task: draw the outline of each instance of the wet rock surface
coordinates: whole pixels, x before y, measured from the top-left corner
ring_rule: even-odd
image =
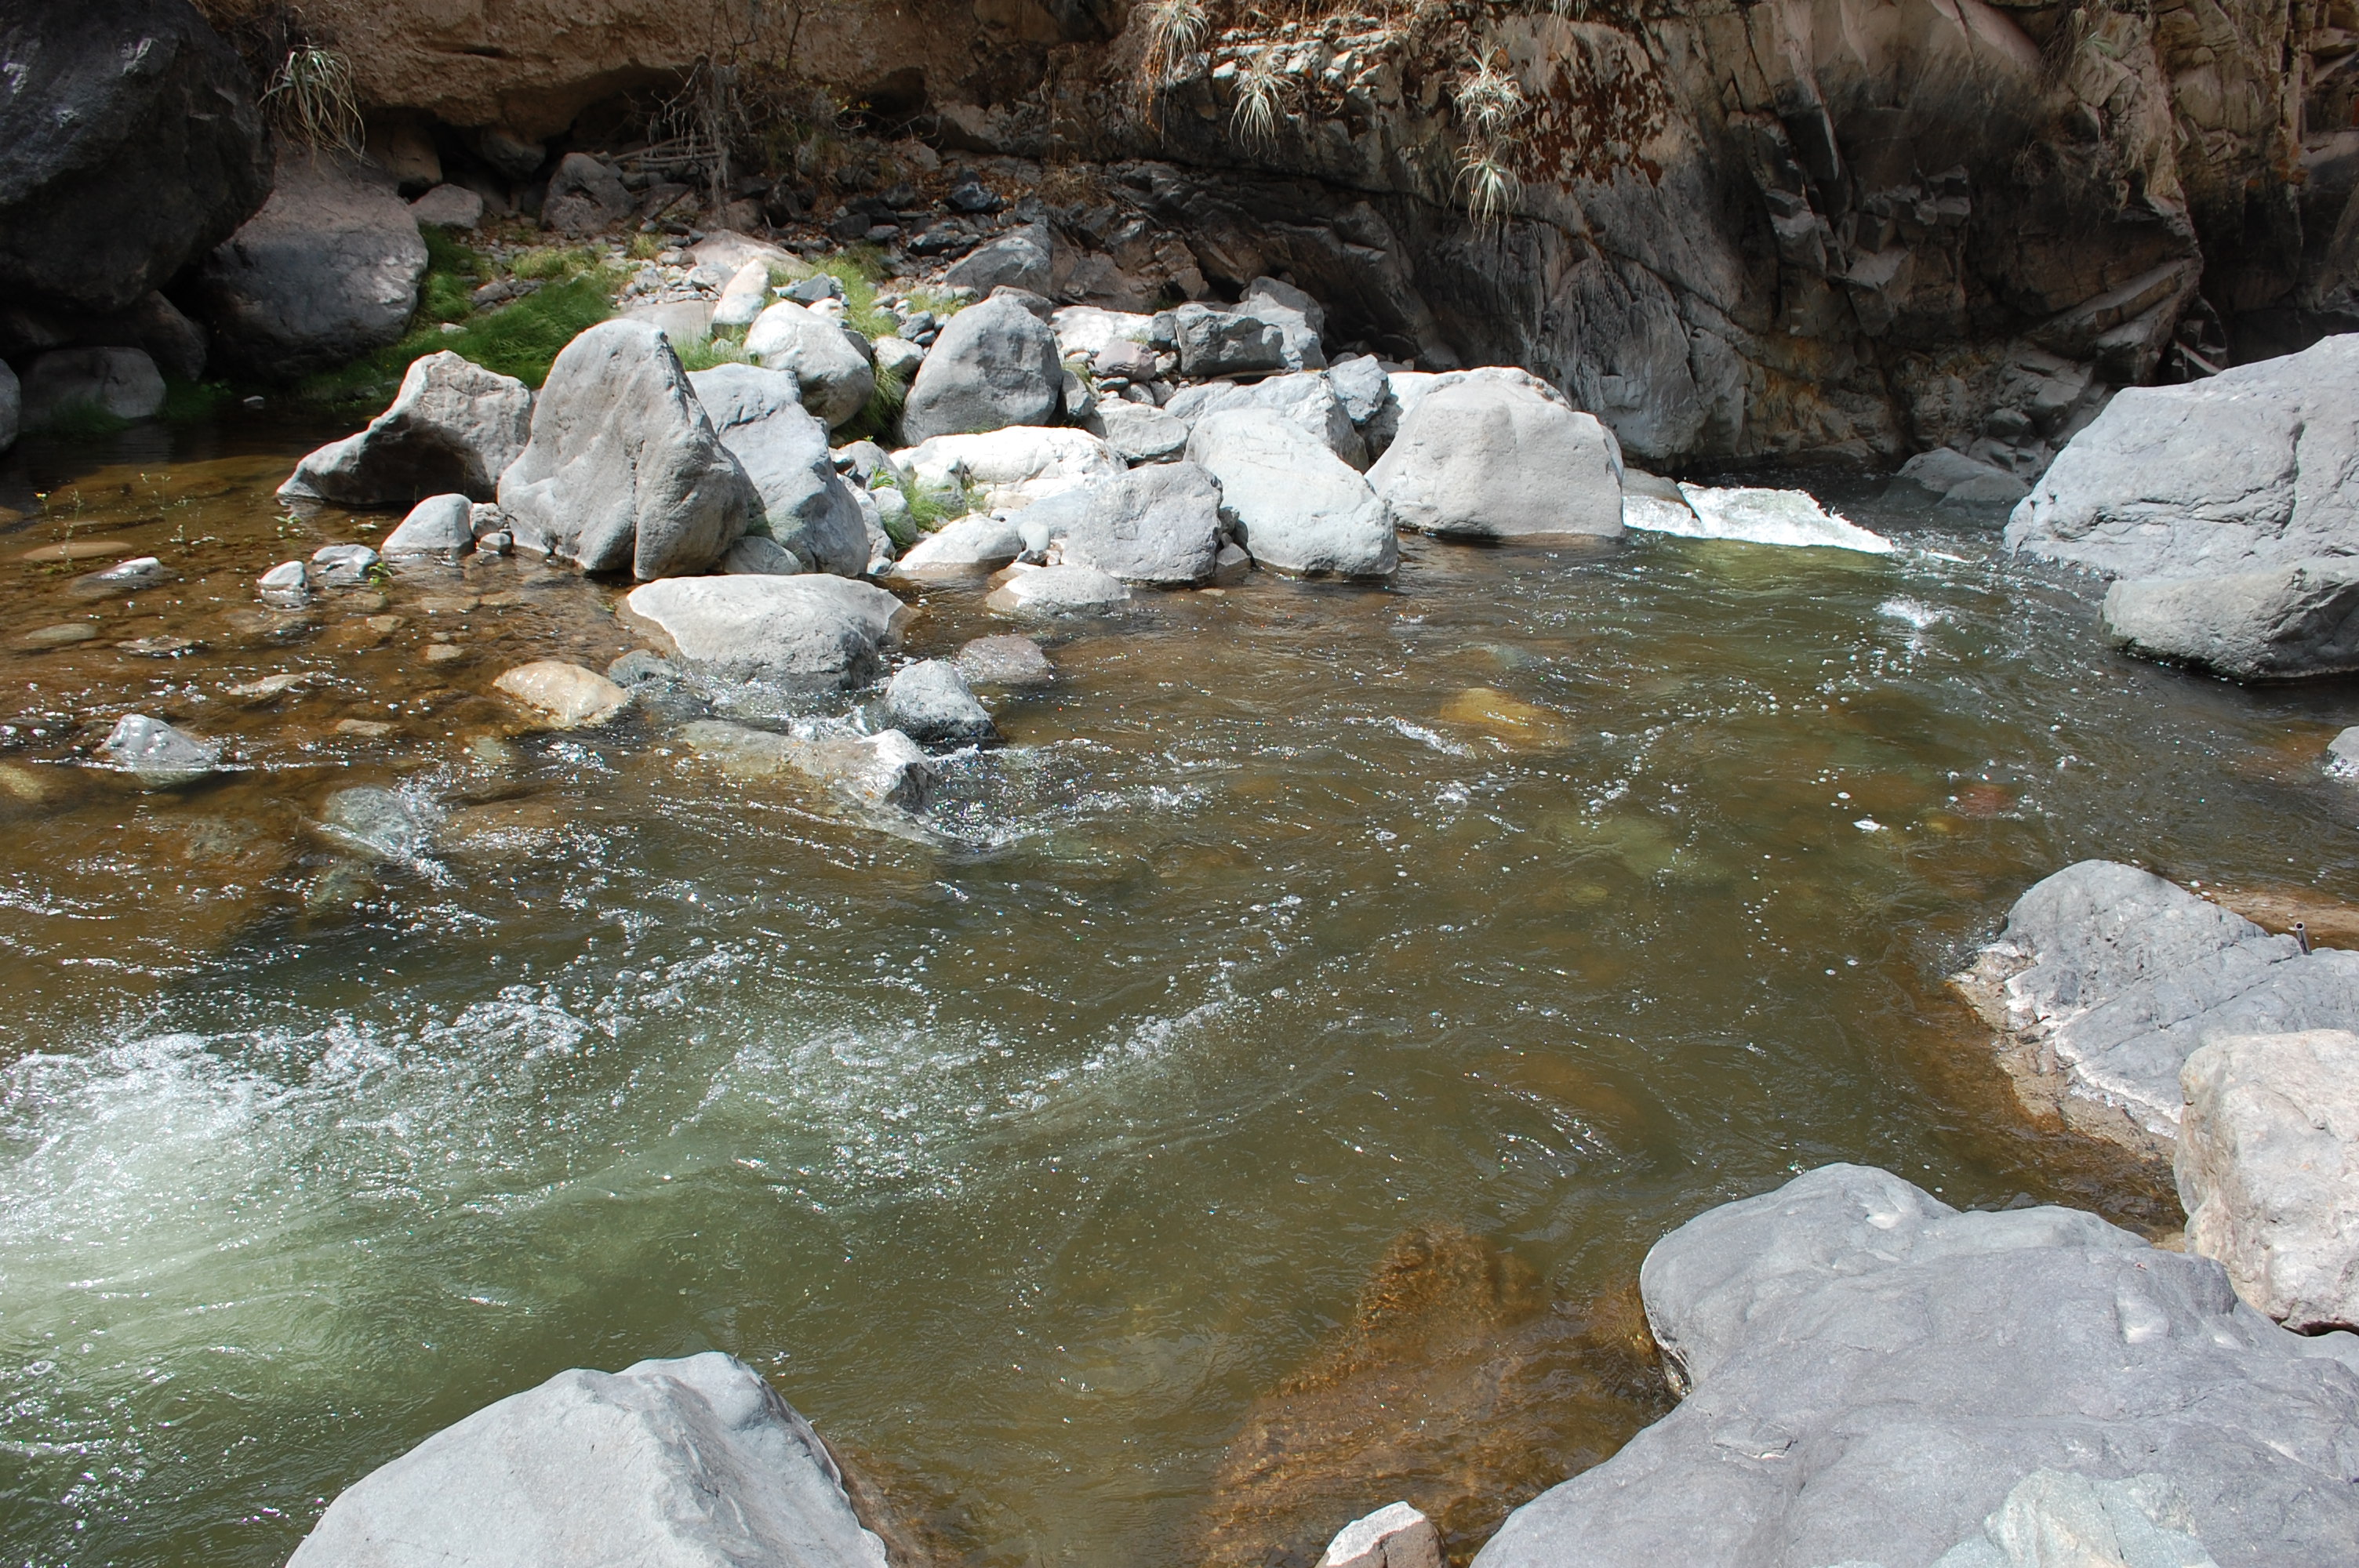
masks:
[[[2168,1161],[2179,1132],[2183,1064],[2206,1040],[2220,1035],[2344,1027],[2359,1016],[2359,955],[2333,948],[2310,952],[2150,872],[2114,861],[2080,861],[2033,886],[2010,909],[2004,932],[1956,982],[1998,1034],[1999,1058],[2025,1108],[2151,1160]]]
[[[1650,1325],[1688,1391],[1680,1407],[1603,1464],[1517,1510],[1475,1558],[1485,1568],[1584,1563],[1926,1563],[1984,1535],[1983,1525],[2034,1472],[2054,1470],[2099,1483],[2155,1475],[2170,1487],[2201,1543],[2220,1561],[2332,1560],[2359,1549],[2359,1509],[2343,1480],[2359,1383],[2359,1344],[2292,1336],[2239,1303],[2216,1263],[2161,1250],[2085,1213],[2055,1207],[1963,1214],[1882,1170],[1830,1164],[1768,1194],[1709,1211],[1656,1244],[1640,1274]]]
[[[893,728],[922,744],[981,742],[998,739],[989,712],[975,699],[959,668],[946,660],[925,660],[897,670],[886,687],[883,703]]]
[[[2217,575],[2120,579],[2108,587],[2099,613],[2105,640],[2125,652],[2237,681],[2281,680],[2344,674],[2359,669],[2359,561],[2349,557],[2317,557],[2285,565]]]

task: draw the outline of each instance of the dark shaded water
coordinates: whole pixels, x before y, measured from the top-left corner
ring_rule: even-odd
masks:
[[[1606,1451],[1661,1407],[1635,1368],[1626,1289],[1647,1243],[1701,1208],[1833,1158],[1880,1162],[1964,1205],[2056,1196],[2169,1224],[2154,1196],[2063,1160],[2014,1114],[1941,977],[2031,880],[2093,853],[2245,889],[2359,890],[2358,802],[2316,778],[2319,748],[2358,708],[2349,688],[2245,692],[2118,660],[2098,647],[2083,589],[1999,569],[1995,533],[1849,508],[1905,545],[1894,557],[1643,537],[1603,553],[1407,545],[1393,592],[1256,580],[1225,593],[1155,597],[1123,623],[1057,633],[1052,691],[998,704],[1007,748],[959,761],[936,839],[891,837],[700,769],[644,719],[592,736],[532,736],[485,693],[505,665],[551,651],[599,664],[631,644],[599,588],[525,564],[419,569],[290,626],[253,613],[254,575],[352,526],[280,521],[267,492],[318,432],[260,425],[15,454],[0,484],[0,639],[82,618],[100,637],[0,662],[0,1540],[24,1563],[277,1563],[335,1490],[442,1424],[557,1370],[722,1346],[749,1359],[958,1552],[989,1564],[1177,1563],[1315,1545],[1342,1521],[1355,1441],[1321,1441],[1313,1478],[1242,1462],[1232,1443],[1288,1442],[1269,1400],[1345,1377],[1416,1379],[1351,1359],[1354,1304],[1387,1249],[1420,1228],[1490,1282],[1440,1291],[1451,1367],[1547,1361],[1553,1430],[1517,1426],[1562,1469]],[[236,741],[251,771],[181,795],[138,795],[61,761],[134,706]],[[1538,1482],[1439,1432],[1370,1463],[1362,1509],[1403,1494],[1482,1529]],[[443,816],[425,860],[364,867],[312,828],[328,791],[396,782]],[[66,538],[115,538],[180,573],[168,591],[93,605],[72,597],[71,568],[18,559]],[[977,590],[933,589],[911,648],[939,653],[987,628]],[[1480,1425],[1479,1400],[1441,1393],[1434,1419]],[[266,698],[227,689],[289,671],[310,683]],[[202,643],[159,659],[115,644],[157,636]]]

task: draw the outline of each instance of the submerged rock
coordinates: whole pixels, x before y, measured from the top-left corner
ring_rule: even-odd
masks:
[[[747,474],[715,435],[677,358],[659,332],[641,323],[608,320],[582,333],[559,354],[532,411],[529,442],[499,481],[497,499],[519,546],[563,557],[591,572],[628,570],[643,581],[709,568],[745,529],[757,502]]]
[[[811,568],[845,577],[861,576],[870,557],[868,540],[852,489],[835,470],[824,425],[802,406],[798,380],[789,373],[743,365],[724,365],[690,374],[688,379],[723,446],[738,459],[761,503],[761,524],[770,537],[792,552]]]
[[[1993,1513],[2064,1519],[2074,1506],[2050,1478],[2018,1498],[2017,1488],[2045,1470],[2104,1487],[2136,1472],[2133,1512],[2199,1540],[2223,1562],[2344,1562],[2359,1552],[2359,1498],[2348,1484],[2350,1445],[2359,1439],[2359,1344],[2292,1336],[2237,1302],[2217,1263],[2158,1249],[2093,1216],[2055,1206],[1962,1214],[1887,1172],[1838,1163],[1815,1170],[1765,1195],[1709,1210],[1655,1245],[1640,1271],[1648,1320],[1687,1393],[1681,1405],[1604,1463],[1520,1508],[1475,1558],[1476,1568],[1630,1568],[1671,1563],[1773,1568],[1797,1563],[1926,1563],[1981,1540]]]
[[[2284,680],[2359,671],[2359,560],[2321,557],[2223,575],[2123,579],[2110,585],[2101,609],[2101,629],[2110,643],[2135,655],[2183,665],[2234,681]]]
[[[718,720],[701,720],[683,726],[679,738],[693,751],[735,776],[756,779],[791,773],[821,785],[832,795],[859,806],[917,814],[927,806],[940,775],[932,762],[908,736],[895,729],[864,737],[833,735],[807,739]]]
[[[530,436],[533,393],[519,381],[477,365],[447,350],[421,357],[408,366],[394,401],[362,431],[307,454],[277,492],[283,501],[317,501],[352,507],[410,505],[429,495],[455,492],[482,502],[495,495],[500,477],[523,451]]]
[[[380,554],[370,546],[354,544],[333,544],[321,546],[313,553],[309,576],[311,583],[332,587],[353,587],[364,584],[380,563]]]
[[[2152,1160],[2169,1160],[2180,1125],[2182,1064],[2210,1037],[2359,1025],[2359,953],[2326,949],[2305,955],[2291,936],[2278,936],[2147,871],[2114,862],[2088,860],[2033,885],[2011,908],[2003,932],[1954,982],[1996,1033],[2000,1062],[2026,1109]]]
[[[411,862],[424,854],[431,842],[432,824],[411,799],[399,791],[383,786],[364,785],[335,791],[323,803],[321,825],[328,838],[376,861]]]
[[[1020,567],[984,600],[989,608],[1003,613],[1037,618],[1113,613],[1125,608],[1132,599],[1129,589],[1118,579],[1093,568],[1073,565],[1040,568]]]
[[[1448,537],[1491,539],[1560,535],[1619,536],[1623,530],[1622,460],[1614,438],[1595,418],[1512,384],[1474,380],[1442,388],[1420,399],[1367,476],[1392,525]]]
[[[1031,687],[1049,685],[1054,678],[1054,668],[1038,643],[1027,636],[997,634],[973,639],[961,647],[953,661],[960,674],[972,684],[1009,687]]]
[[[289,1568],[565,1568],[612,1562],[659,1568],[756,1561],[792,1568],[887,1568],[883,1542],[860,1524],[834,1462],[815,1433],[749,1366],[715,1351],[678,1359],[642,1361],[615,1375],[575,1368],[478,1411],[356,1482],[335,1499],[289,1560]]]
[[[1014,426],[1049,426],[1060,409],[1063,375],[1056,338],[1049,326],[1015,301],[1003,297],[985,300],[959,312],[941,329],[911,384],[900,420],[907,440],[920,447],[932,438],[993,431]]]
[[[132,775],[144,788],[167,789],[195,782],[217,771],[223,748],[222,741],[192,736],[162,720],[146,715],[127,714],[119,719],[96,752],[103,764]]]
[[[1233,534],[1260,566],[1304,575],[1379,579],[1397,570],[1398,557],[1395,532],[1367,481],[1292,422],[1263,409],[1234,409],[1209,415],[1194,427],[1188,458],[1211,474],[1222,490],[1221,514]]]
[[[2174,1170],[2190,1249],[2221,1262],[2243,1300],[2297,1332],[2359,1328],[2359,1036],[2346,1028],[2287,1033],[2214,1036],[2188,1057],[2180,1076],[2185,1098]]]
[[[2187,577],[2233,574],[2359,550],[2359,333],[2327,338],[2300,353],[2240,366],[2185,385],[2126,388],[2068,443],[2008,520],[2005,542],[2014,553],[2074,565],[2110,577]]]
[[[989,712],[975,699],[956,666],[942,660],[925,660],[897,670],[887,685],[883,704],[894,728],[921,743],[989,742],[999,738]]]
[[[799,685],[840,688],[863,685],[875,676],[881,651],[896,642],[913,612],[888,591],[865,582],[814,574],[792,577],[754,576],[674,579],[644,585],[623,600],[628,616],[661,633],[686,661],[716,674],[757,676]]]
[[[612,680],[581,665],[563,661],[541,660],[509,669],[495,679],[494,687],[557,729],[593,727],[616,716],[632,704],[631,694]]]

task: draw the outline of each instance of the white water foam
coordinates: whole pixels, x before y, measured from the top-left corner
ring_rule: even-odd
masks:
[[[1893,555],[1897,547],[1890,540],[1825,511],[1812,497],[1800,491],[1747,487],[1715,488],[1681,483],[1679,487],[1689,506],[1684,509],[1650,497],[1625,497],[1624,521],[1629,528],[1698,538],[1727,540],[1794,547],[1831,547],[1874,555]]]

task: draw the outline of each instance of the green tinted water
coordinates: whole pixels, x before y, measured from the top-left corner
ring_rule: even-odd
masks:
[[[889,836],[697,768],[652,725],[533,737],[483,694],[504,664],[553,649],[598,663],[630,645],[597,588],[525,565],[419,569],[291,629],[250,616],[253,575],[351,526],[281,523],[267,492],[319,432],[260,425],[16,454],[0,483],[0,639],[82,617],[97,640],[0,658],[0,1540],[24,1563],[276,1564],[338,1488],[472,1409],[560,1370],[721,1346],[760,1367],[955,1557],[999,1565],[1281,1560],[1395,1495],[1454,1510],[1462,1539],[1662,1408],[1607,1352],[1560,1336],[1522,1468],[1480,1452],[1481,1399],[1439,1397],[1433,1427],[1360,1463],[1350,1439],[1272,1482],[1232,1449],[1288,1379],[1336,1350],[1371,1271],[1405,1231],[1470,1232],[1529,1265],[1559,1315],[1460,1314],[1474,1363],[1598,1320],[1654,1238],[1702,1207],[1834,1158],[1883,1163],[1963,1205],[2058,1196],[2167,1224],[2168,1208],[2024,1129],[1940,979],[2029,881],[2083,855],[2140,860],[2185,880],[2351,894],[2359,803],[2315,777],[2316,750],[2358,707],[2349,687],[2248,693],[2117,660],[2098,647],[2082,589],[1999,569],[1995,533],[1849,507],[1905,544],[1893,558],[1644,537],[1604,551],[1476,550],[1411,541],[1391,592],[1256,580],[1224,593],[1150,598],[1125,622],[1056,633],[1057,686],[997,704],[1006,748],[957,761],[933,838]],[[236,740],[252,771],[182,795],[136,796],[64,761],[134,706]],[[445,817],[426,860],[364,868],[312,830],[328,791],[397,782]],[[120,539],[181,573],[170,591],[93,607],[25,551],[71,536]],[[911,649],[934,654],[989,629],[976,591],[931,589]],[[312,683],[263,701],[224,688],[294,670]],[[158,635],[202,644],[159,660],[115,645]]]

